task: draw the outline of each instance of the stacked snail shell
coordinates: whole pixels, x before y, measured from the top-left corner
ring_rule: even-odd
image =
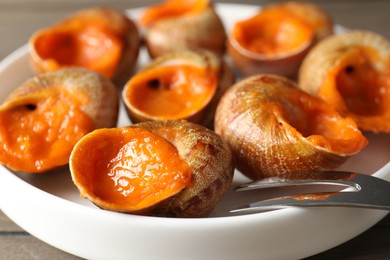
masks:
[[[266,5],[254,16],[242,21],[236,22],[228,35],[227,49],[229,55],[238,69],[244,76],[254,75],[260,73],[268,73],[281,75],[295,78],[300,65],[303,59],[308,52],[317,42],[333,33],[333,22],[329,15],[323,10],[314,4],[302,1],[287,1],[274,4]]]
[[[145,43],[152,59],[168,52],[186,49],[194,50],[201,49],[209,50],[221,56],[224,54],[226,37],[224,26],[219,16],[214,9],[210,0],[167,0],[159,4],[148,7],[142,15],[140,21],[141,28],[144,33]]]
[[[211,127],[213,122],[215,110],[221,96],[233,83],[235,79],[234,73],[228,64],[222,59],[212,52],[204,50],[200,51],[183,50],[168,53],[154,59],[127,82],[122,92],[122,97],[132,122],[138,122],[150,120],[181,120],[183,119]]]
[[[354,119],[362,130],[377,133],[390,133],[390,43],[388,40],[374,32],[354,30],[330,37],[319,43],[308,55],[305,59],[300,70],[299,79],[299,86],[305,91],[311,94],[319,97],[334,107],[342,114],[350,117]]]
[[[118,84],[123,84],[133,72],[135,68],[141,41],[139,33],[135,23],[131,20],[121,11],[109,8],[98,7],[81,10],[54,25],[48,27],[38,31],[31,36],[29,40],[30,54],[33,67],[38,73],[57,70],[57,69],[72,66],[77,66],[87,68],[98,72],[112,80]]]
[[[0,107],[0,144],[2,148],[0,152],[0,162],[12,170],[33,173],[44,172],[68,164],[69,157],[75,143],[83,136],[96,128],[113,127],[117,124],[119,100],[116,88],[108,79],[95,72],[81,68],[66,68],[55,71],[43,73],[26,81],[12,92]]]

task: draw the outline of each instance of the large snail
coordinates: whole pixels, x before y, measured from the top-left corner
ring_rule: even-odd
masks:
[[[97,130],[85,136],[75,146],[70,157],[70,168],[74,182],[80,191],[81,195],[103,209],[128,213],[172,217],[203,217],[209,215],[231,185],[234,167],[231,152],[221,138],[212,131],[202,126],[181,120],[151,121],[135,124],[127,127]]]
[[[217,108],[215,122],[215,130],[230,147],[236,162],[236,167],[244,174],[253,179],[260,179],[286,173],[306,172],[314,170],[330,169],[340,165],[348,158],[365,147],[368,142],[359,130],[354,120],[350,118],[344,118],[332,107],[322,100],[312,96],[297,88],[296,84],[286,78],[274,75],[260,74],[242,80],[229,89],[222,98]]]

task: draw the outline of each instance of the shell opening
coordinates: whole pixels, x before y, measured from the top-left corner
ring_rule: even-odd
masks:
[[[390,75],[382,76],[380,74],[375,68],[369,58],[358,50],[357,49],[355,55],[356,61],[350,60],[350,65],[346,65],[343,70],[342,67],[336,77],[336,81],[337,89],[342,97],[348,110],[353,113],[359,115],[370,115],[381,114],[386,110],[383,103],[384,95],[387,91],[386,88],[390,90]]]
[[[343,57],[339,64],[328,73],[325,82],[319,92],[319,96],[334,106],[343,114],[350,116],[356,120],[359,126],[366,130],[382,128],[386,129],[390,132],[390,123],[385,123],[390,121],[390,110],[388,104],[390,104],[390,68],[379,68],[374,64],[378,64],[378,54],[372,49],[364,47],[356,47],[349,50]]]
[[[174,65],[162,66],[147,70],[139,73],[130,80],[126,85],[123,93],[127,106],[135,110],[144,115],[150,116],[159,119],[183,119],[195,114],[204,108],[212,99],[217,87],[217,72],[195,66],[185,65]]]
[[[92,120],[80,109],[78,101],[71,95],[66,92],[54,87],[53,89],[47,89],[42,93],[40,97],[22,97],[26,100],[14,101],[16,105],[10,104],[0,111],[0,146],[3,148],[0,154],[0,161],[9,167],[16,170],[33,173],[45,171],[68,163],[70,153],[75,143],[84,135],[93,130],[94,126]]]
[[[81,24],[75,25],[65,25],[59,25],[50,29],[44,30],[38,33],[36,38],[34,38],[33,47],[35,52],[39,58],[45,61],[45,71],[52,71],[69,66],[78,66],[85,67],[98,72],[108,77],[112,77],[119,62],[121,57],[123,44],[118,37],[97,26]]]
[[[312,41],[314,37],[314,31],[312,27],[294,14],[290,13],[288,9],[279,6],[277,7],[270,7],[263,10],[257,15],[247,20],[242,21],[235,24],[231,33],[231,36],[238,45],[246,51],[248,51],[252,54],[268,57],[278,56],[293,52],[297,52],[307,47]]]
[[[133,212],[145,210],[178,193],[191,184],[191,172],[188,166],[180,157],[176,148],[164,138],[154,134],[147,130],[140,128],[127,127],[114,129],[99,129],[89,134],[76,145],[71,156],[71,168],[73,180],[81,192],[82,196],[86,197],[100,207],[114,211]]]
[[[288,97],[288,103],[285,107],[285,118],[290,125],[304,137],[315,145],[339,154],[353,154],[365,147],[367,143],[366,139],[358,129],[354,120],[350,118],[345,118],[338,114],[332,107],[318,99],[307,95],[299,95],[295,92]]]

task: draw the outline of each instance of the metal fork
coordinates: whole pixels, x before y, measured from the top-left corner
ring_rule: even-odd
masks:
[[[277,197],[252,203],[230,210],[230,213],[247,213],[268,211],[278,209],[289,207],[350,207],[367,208],[385,210],[390,210],[390,182],[384,180],[373,176],[354,172],[338,171],[323,171],[319,172],[315,172],[299,174],[282,175],[244,184],[239,186],[234,190],[241,192],[251,190],[259,190],[274,188],[285,191],[290,187],[295,194],[281,197]]]

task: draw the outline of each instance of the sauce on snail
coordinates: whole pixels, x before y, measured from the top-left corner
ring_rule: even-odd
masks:
[[[217,76],[215,72],[194,66],[186,65],[167,65],[148,70],[141,72],[132,78],[127,84],[127,91],[125,94],[129,103],[133,105],[138,110],[153,117],[161,119],[176,119],[187,118],[200,110],[208,104],[212,98],[217,86]]]
[[[88,187],[81,191],[81,196],[86,197],[93,196],[97,198],[99,206],[120,211],[135,211],[147,208],[179,192],[191,183],[191,171],[186,163],[179,157],[177,149],[165,139],[141,128],[123,128],[119,129],[105,129],[97,130],[86,137],[82,144],[82,149],[76,149],[72,156],[72,161],[80,158],[78,162],[73,164],[74,180],[81,187]]]

